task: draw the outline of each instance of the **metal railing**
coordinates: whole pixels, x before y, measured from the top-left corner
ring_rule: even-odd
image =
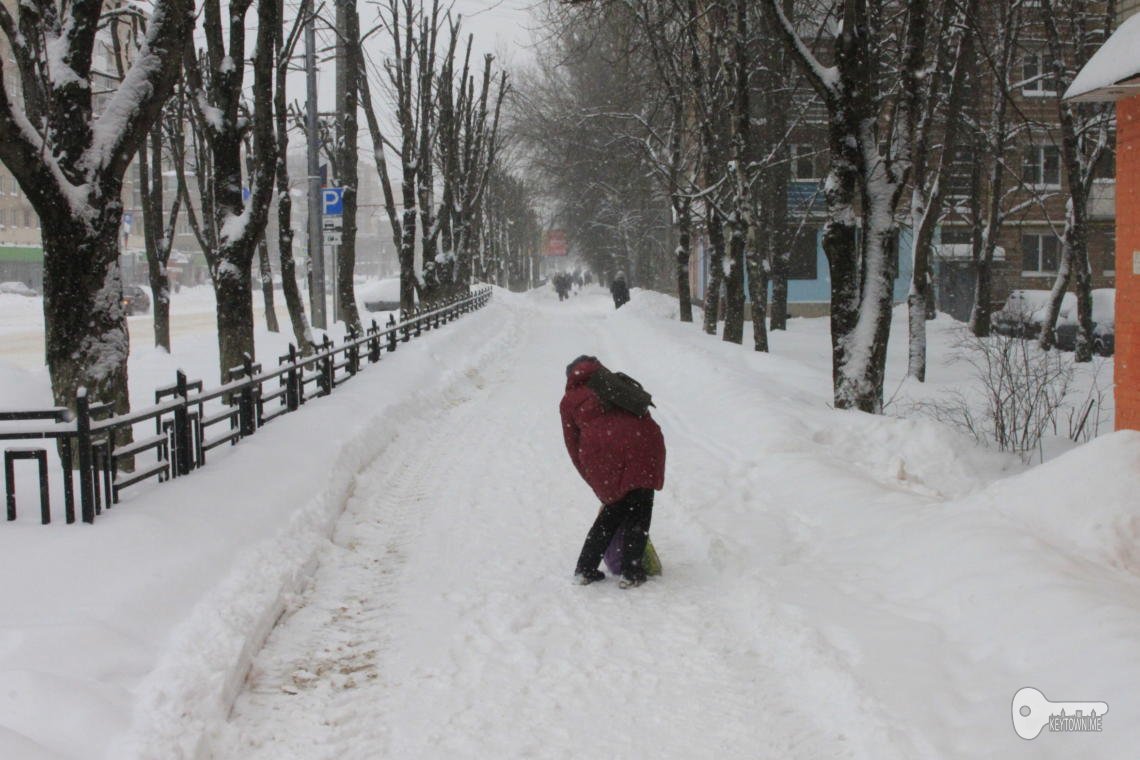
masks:
[[[84,388],[78,389],[74,413],[66,407],[23,411],[0,411],[0,441],[25,441],[24,445],[5,449],[5,482],[8,521],[16,519],[14,463],[19,460],[35,460],[39,468],[42,523],[48,524],[51,518],[46,469],[47,449],[28,446],[26,441],[56,440],[62,472],[66,523],[76,522],[74,477],[78,477],[80,517],[86,524],[118,502],[121,490],[153,478],[161,482],[187,475],[206,464],[209,452],[223,445],[235,445],[277,417],[295,411],[314,398],[331,394],[336,388],[359,373],[366,364],[379,363],[384,352],[396,352],[397,346],[488,304],[492,288],[485,287],[427,310],[417,310],[397,321],[392,315],[383,327],[374,321],[359,334],[352,330],[339,346],[326,337],[305,356],[291,342],[288,353],[277,358],[277,366],[267,369],[247,355],[242,364],[227,371],[225,384],[207,390],[201,380],[189,380],[182,371],[176,373],[175,384],[154,390],[155,404],[115,416],[109,403],[92,402]],[[139,427],[149,430],[147,423],[153,423],[153,434],[137,437]]]

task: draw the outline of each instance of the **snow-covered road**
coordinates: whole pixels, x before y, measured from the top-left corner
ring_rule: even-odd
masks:
[[[1125,686],[1140,664],[1125,644],[1140,635],[1140,615],[1124,605],[1140,588],[1135,577],[1105,562],[1075,561],[1073,547],[1049,543],[1004,512],[1012,494],[1047,490],[1062,515],[1081,501],[1047,478],[1000,490],[1008,461],[987,455],[934,425],[828,411],[826,374],[794,360],[728,347],[668,318],[673,301],[647,293],[618,313],[597,288],[562,304],[545,293],[497,296],[492,309],[509,311],[507,346],[425,406],[357,477],[353,494],[304,594],[295,599],[258,656],[229,721],[210,740],[215,758],[696,758],[1110,757],[1137,736],[1127,712],[1140,703]],[[652,531],[666,574],[637,590],[621,591],[611,579],[587,588],[571,585],[572,564],[597,506],[565,456],[556,412],[568,360],[587,352],[640,379],[654,393],[669,452],[666,489],[657,497]],[[1104,699],[1114,705],[1103,736],[1045,736],[1034,745],[1016,738],[1010,723],[1010,698],[1028,684],[1059,698]],[[1083,631],[1065,620],[1096,622],[1096,641]]]

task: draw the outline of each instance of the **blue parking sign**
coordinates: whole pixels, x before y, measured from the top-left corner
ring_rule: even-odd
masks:
[[[321,191],[322,195],[322,213],[326,216],[336,216],[343,215],[343,187],[323,187]]]

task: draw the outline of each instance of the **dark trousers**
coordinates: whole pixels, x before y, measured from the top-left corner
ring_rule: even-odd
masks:
[[[654,493],[653,489],[634,489],[616,502],[603,507],[587,535],[577,565],[576,574],[597,569],[607,548],[618,529],[624,526],[624,539],[622,549],[622,575],[628,579],[644,579],[645,571],[642,562],[651,521]]]

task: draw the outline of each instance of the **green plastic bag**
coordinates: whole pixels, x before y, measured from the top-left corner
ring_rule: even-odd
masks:
[[[644,556],[643,557],[643,567],[645,568],[647,576],[654,576],[662,574],[662,566],[658,555],[650,539],[647,539]]]

